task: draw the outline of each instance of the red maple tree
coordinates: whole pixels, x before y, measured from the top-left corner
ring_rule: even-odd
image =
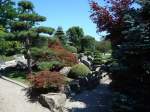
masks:
[[[92,20],[97,26],[97,32],[107,31],[107,32],[111,34],[110,36],[109,34],[109,38],[112,42],[117,41],[119,41],[121,37],[120,32],[124,24],[123,17],[124,16],[123,11],[127,10],[128,9],[129,9],[133,2],[133,0],[103,0],[107,2],[107,5],[105,6],[100,6],[97,2],[93,1],[90,2],[90,5],[92,14],[90,16]]]
[[[78,63],[78,59],[76,55],[72,53],[65,49],[59,40],[58,39],[53,43],[49,43],[48,47],[56,54],[58,60],[64,64],[66,66],[71,66]]]

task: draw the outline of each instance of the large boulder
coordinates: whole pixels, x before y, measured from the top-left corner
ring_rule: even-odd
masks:
[[[71,67],[65,67],[63,68],[59,71],[61,75],[62,74],[66,76],[68,75],[71,69]]]
[[[82,54],[79,60],[80,62],[84,64],[91,69],[91,62],[89,61],[87,56],[85,56]]]
[[[50,109],[51,112],[63,112],[63,110],[66,100],[66,95],[62,93],[49,93],[47,94],[43,94],[40,96],[40,100],[39,100],[42,105]]]

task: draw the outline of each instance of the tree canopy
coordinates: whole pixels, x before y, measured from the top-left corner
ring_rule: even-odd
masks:
[[[81,40],[84,36],[84,32],[83,29],[77,26],[72,26],[74,27],[69,28],[66,32],[67,37],[70,42],[72,42],[73,45],[79,49],[81,48],[80,43],[81,45]]]
[[[103,31],[107,31],[109,33],[106,37],[106,39],[110,39],[111,41],[113,53],[113,61],[111,64],[109,71],[111,73],[110,77],[111,77],[113,82],[113,86],[118,88],[121,92],[124,91],[124,92],[129,94],[137,100],[135,101],[137,105],[134,104],[138,112],[139,109],[143,111],[149,111],[148,107],[149,103],[147,105],[148,100],[146,99],[142,99],[143,97],[148,98],[149,98],[150,90],[149,82],[150,82],[149,78],[150,68],[150,58],[149,60],[150,52],[150,0],[137,0],[136,3],[137,3],[142,7],[138,8],[135,8],[130,6],[136,2],[133,0],[107,0],[108,5],[105,7],[98,5],[98,3],[94,2],[91,3],[91,7],[92,13],[91,17],[93,21],[93,22],[97,24],[97,28],[99,32]],[[135,98],[135,93],[140,93],[138,94]],[[142,106],[144,103],[144,107]]]

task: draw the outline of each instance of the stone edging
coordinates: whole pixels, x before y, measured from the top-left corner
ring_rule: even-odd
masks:
[[[30,87],[20,82],[16,81],[13,80],[4,76],[0,76],[0,78],[4,79],[5,80],[15,84],[20,86],[24,88],[27,88]]]

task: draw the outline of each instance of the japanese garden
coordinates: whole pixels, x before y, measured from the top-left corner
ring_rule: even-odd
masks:
[[[46,9],[40,9],[39,14],[36,8],[39,6],[43,7],[48,7],[47,12],[52,7],[48,6],[49,3],[56,4],[50,1],[47,3],[43,0],[37,5],[38,1],[31,0],[0,0],[0,112],[150,112],[150,0],[87,0],[87,2],[80,2],[83,3],[87,3],[85,8],[88,16],[85,16],[87,21],[94,25],[95,29],[93,33],[86,31],[90,27],[84,23],[82,19],[73,19],[72,22],[60,18],[66,10],[60,8],[62,4],[69,12],[73,18],[79,6],[73,9],[75,5],[71,5],[72,9],[69,9],[66,0],[61,0],[58,6],[54,6],[59,13],[57,13],[53,9],[53,14],[49,13],[49,16],[41,13]],[[60,25],[55,25],[58,19],[49,20],[52,15],[57,15],[57,19],[59,16]],[[77,12],[79,17],[85,15],[81,12]],[[103,33],[103,35],[95,36],[94,33],[97,35]],[[81,22],[81,24],[77,24],[77,20]],[[80,4],[78,0],[77,5]]]

